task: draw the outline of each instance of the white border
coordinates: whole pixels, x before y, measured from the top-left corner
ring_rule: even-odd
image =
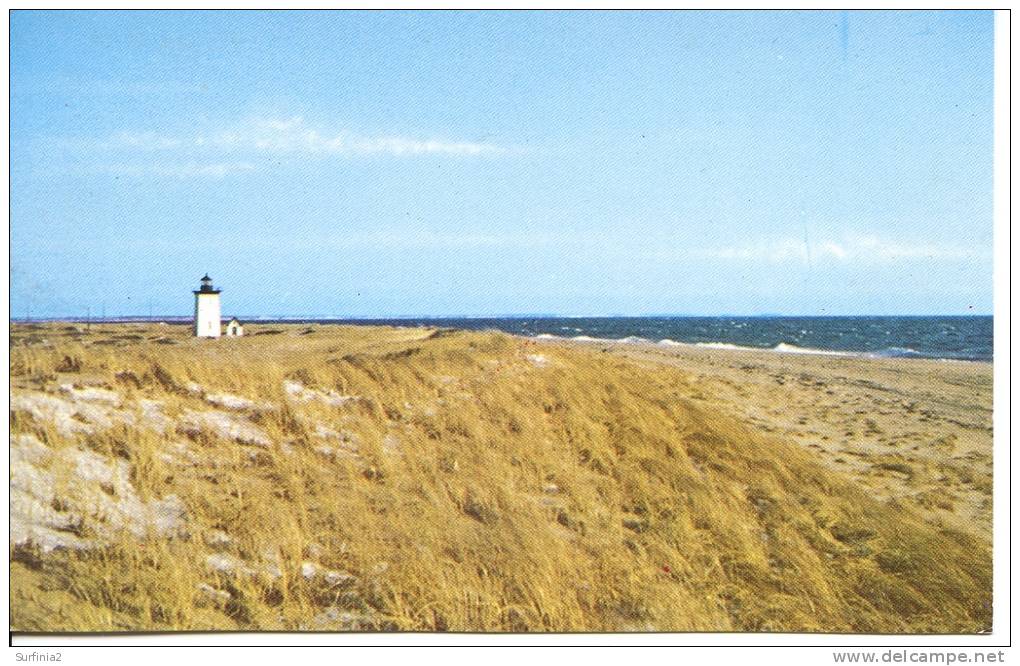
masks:
[[[995,313],[994,514],[994,632],[986,636],[891,636],[810,634],[548,634],[519,635],[481,634],[293,634],[251,633],[60,636],[22,636],[12,639],[15,646],[59,646],[64,662],[116,664],[136,662],[140,656],[153,666],[201,655],[207,660],[236,659],[242,655],[259,661],[266,659],[336,660],[337,656],[314,646],[392,646],[513,645],[716,646],[686,648],[684,657],[698,662],[719,659],[718,647],[766,646],[755,653],[745,647],[725,652],[737,660],[766,664],[832,663],[832,649],[817,647],[777,650],[767,648],[798,646],[914,646],[921,648],[960,646],[990,650],[1011,643],[1010,508],[1009,484],[1012,467],[1009,443],[1010,407],[1010,245],[1010,127],[1011,39],[1009,11],[998,10],[995,23],[994,242]],[[462,0],[418,0],[339,2],[300,0],[289,5],[305,8],[485,8],[545,8],[610,9],[623,7],[623,0],[537,2]],[[223,8],[288,8],[288,3],[226,0],[211,3],[194,1],[134,2],[127,0],[110,0],[99,4],[103,8],[206,8],[211,4]],[[117,650],[110,646],[151,646],[155,645],[276,646],[308,646],[310,650],[279,652],[265,647],[193,652]],[[831,2],[786,2],[780,7],[762,2],[738,2],[731,9],[874,9],[877,3]],[[896,4],[899,9],[989,9],[987,2],[967,0],[946,5],[907,0]],[[626,3],[627,8],[685,9],[718,8],[707,2],[686,3],[646,1],[634,4]],[[89,8],[81,3],[27,1],[4,3],[7,9],[62,7]],[[426,652],[445,663],[478,658],[471,650]],[[16,662],[16,654],[55,653],[54,649],[16,647],[7,649],[9,660]],[[488,651],[484,658],[502,663],[509,660]],[[8,64],[9,49],[3,50],[2,60]],[[4,108],[3,119],[8,120],[9,107]],[[7,604],[2,611],[9,624]],[[10,261],[9,235],[5,242]],[[8,583],[6,574],[2,583],[6,592]],[[4,191],[4,201],[8,204],[9,192]],[[8,36],[11,21],[6,13]],[[3,142],[9,151],[8,135]]]

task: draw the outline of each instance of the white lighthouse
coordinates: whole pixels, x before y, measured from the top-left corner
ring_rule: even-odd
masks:
[[[214,288],[210,277],[206,274],[201,280],[201,285],[199,289],[194,291],[195,297],[195,313],[194,334],[198,337],[218,338],[221,334],[221,323],[220,290]]]

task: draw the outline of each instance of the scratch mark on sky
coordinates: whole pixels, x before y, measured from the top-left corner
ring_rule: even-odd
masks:
[[[843,61],[847,60],[848,53],[849,33],[849,11],[843,10],[840,15],[839,35]]]

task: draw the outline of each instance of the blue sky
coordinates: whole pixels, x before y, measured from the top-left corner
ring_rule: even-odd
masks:
[[[198,278],[207,271],[222,289],[224,314],[377,316],[536,313],[581,314],[873,314],[992,312],[992,16],[990,12],[644,12],[630,13],[302,12],[15,12],[11,18],[11,308],[14,317],[98,314],[189,314]]]

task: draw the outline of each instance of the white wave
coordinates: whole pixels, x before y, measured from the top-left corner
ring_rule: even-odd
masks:
[[[868,358],[914,358],[924,356],[919,352],[910,348],[893,347],[874,352],[843,351],[837,350],[802,347],[787,343],[780,343],[771,348],[760,348],[744,346],[721,342],[696,342],[695,346],[706,348],[735,351],[773,352],[789,354]]]
[[[656,341],[637,336],[629,336],[619,339],[601,338],[584,335],[579,335],[568,338],[573,341],[606,344],[656,344],[663,347],[681,347],[689,345],[702,348],[731,351],[768,352],[803,355],[868,358],[910,358],[923,357],[924,354],[914,349],[905,347],[891,347],[874,352],[850,351],[804,347],[784,342],[781,342],[770,348],[739,345],[726,342],[703,342],[685,343],[666,338]],[[533,336],[538,339],[569,339],[567,338],[543,333]]]
[[[646,343],[650,343],[651,341],[645,338],[634,336],[630,336],[618,339],[593,337],[585,335],[578,335],[570,338],[571,340],[581,342],[594,342],[604,344],[610,344],[621,343],[625,344]]]
[[[785,343],[778,343],[772,350],[778,352],[792,354],[817,355],[840,356],[858,356],[858,354],[851,352],[800,347]]]
[[[853,356],[856,354],[846,352],[800,347],[786,343],[780,343],[771,348],[765,348],[745,346],[722,342],[696,342],[695,346],[712,349],[735,351],[770,352],[775,352],[793,354],[818,355]]]
[[[903,347],[890,347],[867,355],[882,358],[898,358],[922,356],[921,352],[911,348]]]
[[[737,345],[729,343],[717,342],[697,342],[693,344],[698,347],[726,350],[749,351],[765,351],[764,349]]]

